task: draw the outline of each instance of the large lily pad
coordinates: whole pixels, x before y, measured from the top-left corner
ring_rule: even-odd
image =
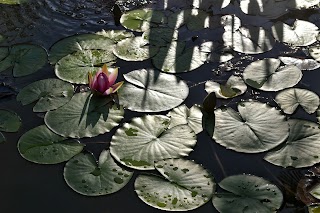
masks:
[[[68,160],[74,156],[82,151],[84,144],[79,143],[77,140],[65,138],[54,133],[50,130],[44,125],[42,125],[30,130],[23,135],[21,137],[18,142],[18,149],[22,157],[32,162],[42,164],[54,164],[63,162]]]
[[[167,44],[177,40],[178,38],[178,31],[175,29],[170,28],[166,27],[159,27],[155,28],[152,28],[144,32],[142,36],[144,39],[148,40],[150,45],[159,46],[167,46]]]
[[[250,63],[245,69],[243,74],[243,78],[246,83],[254,88],[259,89],[265,91],[277,91],[294,86],[300,81],[302,77],[302,73],[300,69],[293,65],[282,67],[279,68],[280,64],[280,59],[269,58],[267,59],[260,60]]]
[[[294,65],[300,69],[301,70],[315,70],[319,68],[320,68],[320,63],[313,59],[303,59],[291,57],[289,57],[282,56],[278,58],[285,64],[288,65]],[[311,49],[310,47],[309,51],[311,50],[312,53],[312,47]]]
[[[274,213],[280,208],[283,201],[283,196],[281,191],[277,186],[272,184],[268,181],[262,178],[251,175],[233,175],[235,176],[230,176],[222,180],[219,184],[220,187],[229,192],[217,193],[213,196],[212,202],[215,208],[221,213],[241,213],[245,212]]]
[[[151,206],[160,209],[170,211],[185,211],[195,209],[203,205],[209,201],[215,189],[215,184],[212,176],[204,168],[192,161],[183,159],[169,159],[157,162],[155,164],[156,169],[160,172],[163,177],[152,175],[142,175],[138,176],[135,182],[135,190],[141,200]]]
[[[33,73],[37,71],[44,66],[47,62],[47,55],[46,50],[41,47],[36,45],[26,44],[18,44],[10,47],[6,50],[6,48],[2,49],[0,55],[0,72],[9,69],[7,68],[12,68],[14,77],[20,77],[28,75]],[[5,51],[8,55],[4,56]]]
[[[113,53],[119,58],[128,61],[141,61],[149,59],[149,58],[154,56],[158,51],[158,47],[154,46],[149,46],[149,44],[148,40],[147,40],[142,37],[134,37],[132,38],[128,38],[121,41],[117,44],[115,50],[114,48]]]
[[[111,48],[108,50],[89,50],[79,51],[64,57],[56,63],[55,68],[55,72],[58,78],[72,83],[83,84],[88,84],[88,72],[96,71],[105,64],[113,64],[116,57],[113,53]]]
[[[318,128],[318,124],[306,120],[290,119],[289,121],[290,129],[290,133],[288,138],[285,144],[278,150],[273,152],[269,152],[264,159],[269,162],[276,165],[284,167],[291,167],[298,168],[311,166],[315,164],[320,162],[320,155],[319,157],[320,149],[320,129]]]
[[[134,37],[134,34],[132,32],[128,32],[125,30],[103,30],[96,33],[97,35],[101,35],[112,40],[112,41],[116,43],[124,39]]]
[[[73,95],[74,91],[73,85],[58,79],[45,79],[30,84],[22,89],[19,93],[17,97],[17,101],[20,101],[24,105],[29,104],[38,100],[33,109],[34,112],[43,112],[56,109],[65,104],[70,100]]]
[[[188,96],[189,90],[185,82],[172,75],[161,73],[158,71],[150,69],[143,69],[141,70],[134,70],[129,73],[124,75],[125,80],[127,81],[118,92],[119,100],[120,104],[129,109],[134,111],[147,112],[156,112],[168,110],[177,106],[181,104]]]
[[[239,95],[243,94],[247,89],[247,87],[241,77],[233,75],[231,75],[225,85],[223,85],[213,81],[207,81],[205,84],[205,89],[207,93],[215,92],[217,98],[223,98],[225,99],[232,98]]]
[[[282,22],[278,22],[273,25],[272,28],[272,33],[275,38],[281,42],[296,46],[307,46],[315,42],[318,34],[319,34],[319,30],[317,26],[314,24],[307,21],[301,20],[296,20],[293,25],[294,26],[291,26]]]
[[[275,98],[275,100],[284,112],[288,114],[293,114],[299,105],[308,113],[310,114],[314,113],[317,109],[320,103],[319,102],[319,96],[315,93],[311,91],[305,89],[295,88],[292,88],[281,91]]]
[[[253,0],[255,1],[247,0],[241,0],[240,3],[240,7],[243,12],[250,15],[262,16],[271,19],[275,19],[287,13],[288,11],[287,6],[287,2],[289,1],[283,0],[284,1],[274,0]]]
[[[141,118],[137,117],[132,119],[131,123],[126,123],[120,128],[116,132],[112,138],[111,142],[110,151],[113,157],[120,163],[129,167],[141,170],[150,170],[154,169],[154,162],[168,158],[176,158],[186,156],[193,150],[192,148],[196,143],[196,135],[188,125],[179,125],[167,130],[170,123],[170,118],[160,115],[147,115]]]
[[[137,9],[139,10],[134,10],[124,13],[121,17],[120,21],[122,25],[126,28],[134,31],[141,32],[148,30],[152,26],[156,26],[160,24],[166,23],[166,18],[163,12],[161,11],[154,10],[150,9]]]
[[[113,193],[118,191],[126,185],[132,177],[133,173],[121,167],[116,164],[108,151],[105,150],[101,152],[98,162],[92,154],[88,153],[81,153],[72,158],[65,166],[64,171],[64,177],[67,184],[75,191],[83,195],[90,196],[99,196]]]
[[[203,128],[202,127],[202,113],[200,107],[196,105],[193,106],[189,109],[186,105],[182,105],[176,108],[175,108],[166,115],[171,118],[169,128],[176,127],[174,126],[185,124],[189,125],[193,131],[197,134],[201,132],[202,132]]]
[[[49,60],[51,64],[55,64],[56,63],[62,58],[66,56],[75,52],[86,50],[96,49],[103,50],[109,50],[111,53],[114,47],[114,42],[110,37],[110,39],[105,36],[94,34],[80,34],[82,35],[77,35],[68,37],[58,41],[50,48],[49,53]]]
[[[19,129],[21,125],[21,120],[19,116],[14,112],[2,109],[0,111],[0,131],[9,132],[17,132]]]
[[[65,137],[78,138],[87,137],[91,137],[108,132],[114,127],[117,126],[122,119],[125,111],[121,108],[117,110],[115,106],[108,106],[112,103],[109,97],[92,95],[89,91],[85,93],[79,93],[75,94],[69,102],[56,110],[47,112],[45,116],[45,122],[48,127],[54,132]]]
[[[289,134],[289,126],[284,115],[275,108],[263,103],[255,101],[247,101],[238,103],[238,113],[231,108],[220,108],[215,111],[215,128],[213,138],[216,142],[225,147],[239,152],[250,153],[256,153],[269,150],[277,146],[285,141]]]
[[[207,53],[201,51],[200,47],[196,46],[188,48],[185,48],[185,42],[180,42],[174,41],[165,47],[161,47],[159,51],[152,59],[152,61],[155,67],[165,72],[174,73],[184,72],[191,71],[203,65],[207,58]]]

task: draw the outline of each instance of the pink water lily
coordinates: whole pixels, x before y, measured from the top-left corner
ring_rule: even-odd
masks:
[[[122,85],[123,81],[115,84],[118,74],[118,68],[116,68],[111,72],[109,72],[106,63],[102,68],[98,70],[98,71],[93,78],[93,76],[91,72],[88,73],[88,77],[89,85],[92,91],[95,91],[103,95],[109,95],[116,92]]]

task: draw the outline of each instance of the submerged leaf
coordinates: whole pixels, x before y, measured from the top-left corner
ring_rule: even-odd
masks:
[[[21,125],[21,118],[14,112],[8,110],[0,109],[0,131],[9,132],[17,132],[19,129]]]

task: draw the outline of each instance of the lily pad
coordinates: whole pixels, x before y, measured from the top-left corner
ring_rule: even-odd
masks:
[[[49,60],[51,64],[55,64],[62,58],[66,56],[75,52],[87,50],[97,49],[98,50],[106,50],[111,53],[114,47],[114,41],[110,38],[108,38],[105,36],[94,34],[80,34],[82,35],[77,35],[68,37],[58,41],[50,48],[49,53]]]
[[[249,212],[270,213],[274,213],[280,208],[283,201],[283,197],[282,193],[279,188],[268,181],[262,178],[255,176],[242,174],[244,175],[238,175],[230,176],[222,180],[219,184],[220,187],[229,192],[217,193],[213,196],[212,202],[215,208],[221,213],[229,213],[231,212],[236,213]]]
[[[125,111],[121,108],[117,110],[115,106],[109,106],[112,102],[110,97],[92,95],[89,91],[85,93],[78,93],[74,95],[68,103],[61,107],[56,110],[47,112],[44,119],[47,126],[54,132],[62,136],[67,137],[75,138],[92,137],[109,132],[113,128],[119,124],[122,119]]]
[[[4,36],[0,34],[0,43],[4,41],[5,41],[5,37]]]
[[[201,132],[202,132],[202,113],[200,107],[196,105],[193,106],[189,109],[186,105],[182,105],[176,108],[175,108],[166,115],[171,118],[170,122],[169,129],[174,127],[178,125],[186,124],[197,134]]]
[[[215,184],[212,176],[204,168],[192,161],[183,159],[169,159],[161,161],[155,163],[156,169],[161,173],[162,177],[150,174],[151,175],[139,175],[135,182],[135,190],[141,200],[147,204],[155,208],[170,211],[185,211],[195,209],[203,205],[209,201],[215,189]]]
[[[290,129],[290,133],[288,138],[286,142],[276,151],[270,152],[266,155],[264,159],[269,162],[276,165],[284,167],[293,167],[295,168],[308,167],[320,162],[320,158],[319,154],[320,150],[320,129],[318,128],[318,124],[306,120],[290,119],[289,121]]]
[[[58,79],[45,79],[30,84],[22,89],[19,93],[17,97],[17,101],[20,101],[24,105],[29,104],[38,100],[33,109],[34,112],[43,112],[56,109],[65,104],[70,100],[73,95],[74,91],[73,85]]]
[[[161,73],[158,71],[150,69],[142,69],[140,70],[134,70],[129,73],[124,75],[124,77],[127,82],[122,86],[118,92],[119,101],[124,107],[134,111],[145,112],[154,112],[165,111],[173,108],[179,105],[187,98],[189,91],[187,84],[183,81],[174,76],[169,74]]]
[[[0,4],[5,4],[16,5],[28,2],[28,0],[0,0]]]
[[[177,29],[186,24],[189,30],[196,31],[196,30],[200,30],[205,28],[209,28],[212,25],[211,20],[212,17],[206,12],[202,10],[196,9],[187,9],[185,10],[179,10],[168,17],[168,25],[170,28]]]
[[[308,113],[310,114],[314,113],[317,109],[320,103],[319,102],[319,96],[315,93],[311,91],[305,89],[295,88],[292,88],[281,91],[275,98],[275,100],[281,108],[286,114],[293,114],[299,105]]]
[[[313,45],[315,46],[311,46],[309,49],[309,53],[311,56],[312,57],[318,62],[320,62],[320,45]]]
[[[121,16],[120,23],[126,28],[135,31],[139,32],[143,32],[149,29],[153,26],[158,26],[159,24],[163,24],[167,22],[166,17],[162,11],[160,11],[149,9],[139,9],[137,10],[133,10],[125,13]]]
[[[237,76],[231,75],[226,83],[226,85],[223,85],[213,81],[207,81],[205,84],[205,89],[207,93],[215,92],[217,98],[223,98],[225,99],[232,98],[239,95],[243,94],[247,89],[247,87],[242,78]]]
[[[19,116],[14,112],[2,109],[0,109],[0,131],[9,132],[17,132],[19,129],[21,125],[21,120]]]
[[[96,71],[105,64],[112,65],[116,59],[116,56],[112,52],[112,48],[108,50],[89,50],[79,51],[64,57],[56,63],[55,68],[55,72],[58,78],[72,83],[83,84],[88,84],[88,72]]]
[[[21,137],[18,142],[18,149],[22,157],[32,162],[42,164],[55,164],[63,162],[68,160],[82,151],[84,144],[79,143],[79,141],[72,139],[68,139],[64,137],[58,135],[49,130],[45,125],[42,125],[30,130],[23,135]]]
[[[111,142],[110,151],[112,155],[118,162],[131,168],[142,170],[150,170],[154,169],[154,162],[168,158],[176,158],[186,156],[192,151],[196,143],[196,135],[188,125],[179,125],[167,130],[170,123],[170,118],[162,115],[147,115],[141,118],[139,117],[132,119],[131,123],[126,123],[120,128],[116,132],[112,138]]]
[[[90,196],[99,196],[113,193],[118,191],[124,187],[128,183],[132,176],[133,172],[121,167],[116,164],[111,156],[109,151],[105,150],[101,152],[98,162],[96,160],[94,156],[90,153],[81,153],[77,155],[67,162],[64,169],[64,177],[67,184],[75,191],[83,195]]]
[[[110,39],[114,42],[116,43],[124,39],[134,37],[134,34],[132,32],[128,32],[125,30],[103,30],[95,34],[100,35]]]
[[[273,25],[272,28],[272,33],[275,39],[276,39],[281,42],[296,46],[307,46],[317,41],[317,35],[319,34],[319,30],[317,26],[314,24],[310,22],[302,20],[296,20],[292,26],[289,25],[282,22],[278,22]]]
[[[300,9],[298,10],[304,9],[308,9],[319,4],[319,0],[288,0],[287,7],[290,9]]]
[[[288,1],[284,0],[283,1],[275,0],[256,0],[253,2],[250,0],[241,0],[240,3],[240,7],[242,11],[246,14],[252,15],[265,17],[269,19],[275,19],[287,13],[288,11],[287,7]]]
[[[128,38],[121,41],[117,44],[115,50],[114,48],[113,53],[119,58],[128,61],[143,61],[148,59],[154,56],[158,51],[158,47],[152,46],[150,46],[148,40],[147,40],[142,37],[134,37],[132,38]]]
[[[286,57],[282,56],[278,58],[285,64],[288,65],[294,65],[300,69],[301,70],[314,70],[320,68],[320,63],[313,59],[302,59],[291,57]],[[310,47],[309,52],[311,49]]]
[[[285,116],[281,114],[281,112],[267,104],[255,101],[247,101],[238,103],[238,113],[231,108],[220,108],[215,111],[215,128],[213,138],[216,142],[225,147],[239,152],[250,153],[257,153],[269,150],[277,146],[285,141],[289,134],[289,126]]]
[[[12,68],[14,77],[20,77],[28,75],[33,73],[37,71],[44,66],[47,62],[47,55],[46,50],[41,47],[36,45],[26,44],[18,44],[10,47],[7,50],[2,48],[0,55],[0,72],[7,70],[8,68]],[[5,57],[4,54],[6,51],[7,55]]]
[[[300,69],[293,65],[282,67],[279,68],[280,64],[280,59],[268,58],[261,60],[255,61],[248,65],[245,69],[243,73],[243,78],[246,84],[260,90],[267,91],[277,91],[294,86],[300,81],[302,77],[302,73]]]
[[[157,68],[165,72],[174,73],[186,72],[191,71],[203,65],[207,59],[207,53],[201,51],[199,46],[195,46],[185,49],[185,42],[178,42],[174,41],[166,47],[161,47],[158,53],[152,59],[153,65]]]
[[[177,30],[165,27],[158,27],[156,28],[152,28],[144,32],[142,36],[145,40],[148,40],[150,45],[159,46],[166,46],[173,41],[176,41],[178,38],[178,32]]]
[[[215,8],[221,9],[228,6],[230,4],[231,0],[194,0],[192,4],[193,7],[201,9],[206,10],[210,9]]]

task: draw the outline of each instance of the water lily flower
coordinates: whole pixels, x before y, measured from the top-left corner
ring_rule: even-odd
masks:
[[[107,66],[105,63],[102,68],[98,70],[98,71],[93,78],[93,76],[91,72],[88,73],[88,77],[89,85],[92,91],[95,91],[102,95],[106,96],[116,92],[122,85],[123,81],[115,84],[118,74],[118,68],[116,68],[111,72],[108,71]]]

